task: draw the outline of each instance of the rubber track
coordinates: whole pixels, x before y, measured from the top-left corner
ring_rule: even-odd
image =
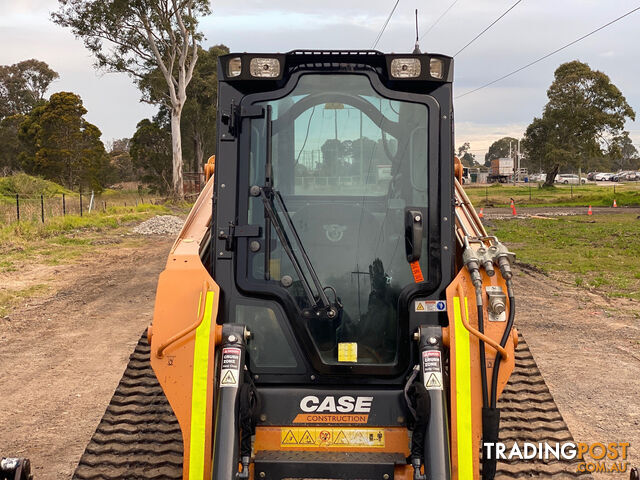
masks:
[[[106,480],[127,479],[148,480],[181,478],[183,449],[179,425],[154,375],[149,362],[150,350],[145,333],[137,344],[122,378],[104,415],[79,462],[73,478],[79,480]],[[498,405],[502,409],[500,439],[510,449],[514,442],[556,442],[574,441],[523,338],[520,337],[516,353],[516,367]],[[577,474],[577,464],[554,461],[505,461],[498,464],[497,480],[529,478],[558,480],[576,478],[585,479],[592,478],[587,474]]]

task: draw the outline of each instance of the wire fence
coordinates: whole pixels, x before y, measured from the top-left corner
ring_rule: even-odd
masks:
[[[47,195],[26,195],[22,194],[8,195],[0,195],[0,224],[8,224],[14,222],[28,221],[45,223],[50,218],[68,215],[77,215],[84,216],[106,211],[110,207],[130,206],[135,207],[141,204],[160,204],[166,202],[166,197],[147,196],[135,194],[111,195],[105,196],[89,193],[71,193],[67,194]]]
[[[158,205],[167,202],[172,197],[147,195],[138,191],[132,191],[112,192],[100,194],[92,192],[66,193],[52,195],[32,194],[16,194],[12,195],[0,194],[0,224],[8,224],[14,222],[26,221],[46,223],[47,219],[68,215],[88,215],[98,212],[106,212],[109,207],[136,207],[141,204],[151,204]],[[202,189],[206,183],[204,173],[198,172],[184,172],[184,199],[189,202],[195,201]]]

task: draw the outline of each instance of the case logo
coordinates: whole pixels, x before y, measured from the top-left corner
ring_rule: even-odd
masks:
[[[337,242],[341,240],[347,228],[347,226],[340,225],[336,224],[331,224],[329,225],[323,225],[323,229],[325,230],[325,234],[328,240],[332,242]]]
[[[362,397],[342,396],[338,397],[330,396],[326,396],[321,400],[316,396],[305,396],[300,402],[300,410],[306,413],[320,413],[324,412],[333,413],[370,413],[373,397]]]

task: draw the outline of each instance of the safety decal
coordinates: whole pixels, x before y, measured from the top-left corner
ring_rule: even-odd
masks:
[[[239,381],[240,369],[241,349],[234,347],[225,347],[222,351],[222,358],[220,379],[220,387],[237,387]]]
[[[355,342],[339,342],[338,345],[338,362],[357,362],[357,348],[358,344]]]
[[[321,427],[317,428],[309,427],[283,427],[281,430],[281,447],[351,447],[380,448],[385,446],[385,437],[384,430],[376,428],[337,428]]]
[[[421,300],[419,301],[415,301],[415,312],[425,313],[426,312],[446,312],[446,302],[442,300]]]
[[[422,351],[422,363],[424,383],[426,390],[443,390],[443,381],[441,357],[441,352],[437,351]]]

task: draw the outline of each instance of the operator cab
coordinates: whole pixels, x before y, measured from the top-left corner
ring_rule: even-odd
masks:
[[[446,245],[452,245],[451,204],[439,200],[452,197],[451,58],[430,54],[388,55],[373,51],[339,52],[296,51],[285,54],[229,54],[219,59],[218,161],[215,180],[215,248],[211,249],[212,266],[230,321],[246,325],[253,334],[248,347],[251,373],[256,375],[256,383],[284,382],[308,383],[310,378],[335,383],[359,381],[379,383],[400,381],[410,367],[411,333],[426,317],[416,318],[415,299],[442,299],[453,274],[453,259]],[[445,324],[447,315],[434,310],[429,317],[432,324]]]

